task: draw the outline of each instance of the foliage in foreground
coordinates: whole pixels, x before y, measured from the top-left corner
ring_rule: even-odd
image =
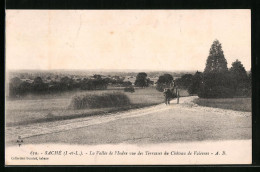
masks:
[[[71,101],[70,107],[74,109],[94,108],[116,107],[121,106],[130,105],[130,101],[128,97],[124,93],[118,92],[111,92],[113,93],[108,93],[92,94],[78,95],[73,97]]]

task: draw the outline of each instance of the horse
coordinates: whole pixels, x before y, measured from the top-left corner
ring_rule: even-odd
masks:
[[[170,104],[170,100],[176,98],[178,98],[177,88],[176,90],[173,86],[173,88],[165,88],[163,92],[164,94],[165,100],[165,104],[168,105]]]

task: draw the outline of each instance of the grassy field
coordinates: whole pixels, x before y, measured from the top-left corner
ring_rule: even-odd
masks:
[[[69,107],[72,97],[76,95],[87,94],[100,93],[111,92],[116,91],[112,89],[110,90],[84,91],[77,91],[67,92],[60,94],[44,95],[42,96],[30,95],[22,99],[10,100],[7,99],[6,104],[6,126],[12,126],[21,125],[31,123],[44,122],[56,120],[72,119],[73,118],[82,117],[99,114],[103,114],[111,112],[120,111],[129,109],[136,108],[158,104],[163,102],[164,100],[163,94],[152,87],[148,88],[137,88],[135,92],[133,93],[124,92],[130,99],[131,105],[120,107],[103,108],[89,109],[82,109],[78,110],[70,109]],[[187,91],[180,90],[181,96],[187,96]],[[121,88],[116,90],[120,92],[123,92]]]
[[[199,98],[199,99],[194,100],[194,104],[195,103],[201,106],[211,107],[225,109],[229,109],[239,111],[251,112],[252,111],[251,102],[251,98],[239,98],[221,99],[203,99]]]

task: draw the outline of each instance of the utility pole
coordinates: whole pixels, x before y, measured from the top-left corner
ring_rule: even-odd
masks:
[[[177,104],[179,104],[179,89],[177,92]]]

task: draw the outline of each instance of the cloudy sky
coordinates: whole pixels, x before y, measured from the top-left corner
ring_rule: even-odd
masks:
[[[250,10],[120,10],[21,10],[6,10],[6,69],[13,69],[114,69],[183,70],[204,70],[206,61],[212,42],[217,38],[222,44],[223,50],[228,63],[229,68],[232,62],[238,59],[242,62],[246,69],[250,71],[251,61],[251,27]]]

